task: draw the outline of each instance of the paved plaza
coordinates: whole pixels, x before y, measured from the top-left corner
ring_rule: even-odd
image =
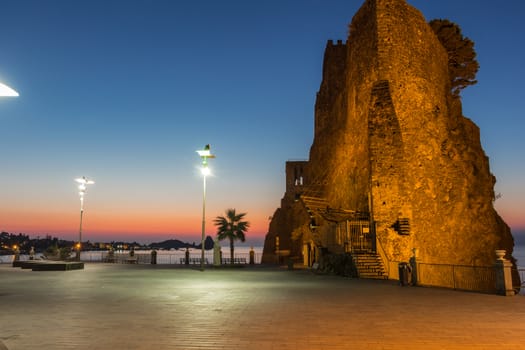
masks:
[[[7,264],[0,265],[0,350],[54,349],[328,349],[525,349],[525,296],[509,297],[416,287],[401,287],[392,281],[362,280],[315,274],[305,270],[289,270],[267,267],[223,268],[205,270],[158,265],[86,264],[85,270],[36,272],[14,268]]]

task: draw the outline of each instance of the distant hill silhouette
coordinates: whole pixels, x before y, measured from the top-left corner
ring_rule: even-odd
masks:
[[[152,243],[148,246],[152,249],[163,249],[167,250],[172,249],[183,249],[188,248],[201,249],[201,244],[196,245],[193,242],[192,244],[175,239],[168,240],[156,243]],[[205,250],[213,249],[214,244],[213,239],[209,236],[207,236],[204,243]]]

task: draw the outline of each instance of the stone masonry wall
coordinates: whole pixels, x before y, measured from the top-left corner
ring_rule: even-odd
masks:
[[[305,187],[309,184],[309,178],[307,172],[308,161],[288,161],[285,166],[286,184],[286,191],[284,196],[281,201],[281,206],[273,214],[265,240],[263,252],[262,263],[278,263],[277,248],[277,237],[279,240],[279,250],[289,250],[292,256],[296,256],[300,255],[302,245],[300,241],[294,241],[291,236],[293,231],[305,223],[309,221],[309,217],[305,211],[301,203],[297,202],[297,195],[303,192]]]
[[[489,266],[494,262],[494,249],[506,249],[511,259],[513,240],[510,231],[493,207],[495,178],[490,172],[488,159],[483,151],[477,126],[462,114],[461,101],[450,93],[447,53],[420,12],[402,0],[367,0],[353,17],[347,42],[329,43],[326,48],[322,82],[316,101],[314,138],[306,171],[310,181],[323,184],[323,195],[330,207],[369,212],[377,223],[377,235],[389,261],[408,261],[412,248],[418,248],[420,262]],[[288,214],[279,214],[296,227],[309,219],[288,202]]]
[[[370,141],[371,148],[394,147],[398,153],[393,155],[386,152],[372,163],[373,207],[374,219],[378,221],[381,240],[393,260],[408,260],[412,246],[420,249],[420,259],[429,262],[460,264],[491,265],[494,260],[494,249],[504,248],[512,252],[512,239],[507,226],[503,224],[493,207],[493,195],[494,178],[489,169],[488,160],[482,149],[477,128],[471,121],[455,113],[451,106],[458,103],[451,97],[447,71],[447,55],[421,14],[401,0],[376,0],[376,15],[378,26],[378,51],[381,79],[389,80],[393,111],[386,111],[384,118],[385,122],[394,112],[399,123],[402,142],[396,146],[397,130],[391,128],[392,136],[382,140],[377,138]],[[410,236],[400,236],[391,226],[400,218],[409,218],[411,232]],[[381,159],[392,162],[391,168],[386,168],[377,163]],[[389,184],[377,186],[374,179],[381,179]],[[401,182],[392,181],[390,175],[394,171]]]

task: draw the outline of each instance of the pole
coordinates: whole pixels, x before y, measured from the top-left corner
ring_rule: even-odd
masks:
[[[208,143],[203,150],[198,150],[197,152],[202,160],[202,167],[201,169],[203,177],[203,198],[202,221],[202,228],[201,251],[201,271],[204,271],[205,245],[205,217],[206,195],[206,177],[209,173],[208,164],[208,158],[215,158],[215,156],[211,154],[210,150],[210,146]]]
[[[83,196],[81,196],[80,200],[81,204],[80,213],[80,217],[79,236],[79,240],[77,250],[77,260],[80,261],[80,254],[82,238],[82,228],[83,210]]]
[[[204,174],[203,177],[203,208],[202,213],[203,211],[202,218],[202,230],[201,251],[201,270],[204,271],[204,259],[205,255],[204,250],[205,252],[205,245],[204,247],[205,241],[205,214],[206,194],[206,174]]]
[[[77,247],[77,260],[80,261],[80,256],[82,237],[82,228],[83,214],[83,210],[84,196],[87,189],[87,185],[94,184],[94,181],[87,179],[84,175],[83,177],[74,179],[78,183],[79,183],[78,187],[80,199],[80,216],[79,235],[79,239]]]

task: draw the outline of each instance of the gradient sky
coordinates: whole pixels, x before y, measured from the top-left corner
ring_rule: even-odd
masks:
[[[0,98],[0,230],[37,236],[49,233],[69,240],[78,237],[79,201],[74,177],[86,176],[96,181],[86,195],[83,239],[92,241],[131,240],[150,242],[172,238],[200,240],[202,205],[202,179],[198,170],[200,160],[194,151],[209,143],[217,157],[209,162],[214,176],[208,179],[207,234],[216,233],[210,220],[230,207],[246,213],[252,225],[248,236],[253,241],[267,233],[268,219],[280,203],[284,190],[284,168],[286,159],[307,159],[313,136],[314,105],[321,78],[324,48],[327,40],[346,39],[348,25],[363,0],[276,0],[258,1],[236,0],[139,0],[20,0],[14,1],[0,0],[0,81],[19,91],[19,98]],[[480,66],[477,85],[462,91],[464,113],[480,127],[483,147],[490,159],[491,170],[498,180],[495,191],[502,194],[494,205],[515,233],[525,230],[525,146],[523,110],[525,71],[524,25],[525,3],[520,0],[500,2],[481,0],[410,0],[428,19],[447,18],[459,24],[465,35],[474,40]]]

